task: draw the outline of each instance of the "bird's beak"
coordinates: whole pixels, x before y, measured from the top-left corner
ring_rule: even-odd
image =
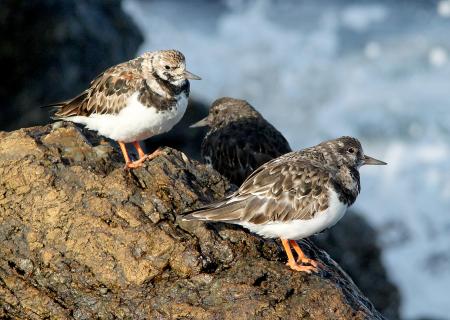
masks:
[[[208,117],[206,117],[197,122],[191,125],[190,124],[190,128],[195,128],[200,127],[209,126],[209,121]]]
[[[380,160],[378,160],[369,156],[365,155],[363,161],[363,165],[387,165],[387,163]]]
[[[185,79],[196,80],[201,80],[201,77],[198,76],[186,70],[185,69],[184,74]]]

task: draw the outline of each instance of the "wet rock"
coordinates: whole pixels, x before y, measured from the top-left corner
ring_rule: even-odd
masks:
[[[91,80],[108,67],[134,57],[143,38],[129,16],[124,13],[121,7],[122,0],[99,1],[91,0],[51,0],[29,1],[3,0],[0,4],[0,33],[2,37],[0,44],[0,58],[3,74],[7,75],[0,87],[0,100],[2,107],[2,115],[0,119],[0,130],[10,130],[25,126],[48,123],[48,113],[39,106],[73,97],[86,88]]]
[[[309,275],[292,271],[284,265],[286,259],[278,241],[261,239],[236,226],[180,221],[181,213],[223,196],[233,188],[215,171],[190,159],[176,150],[164,148],[164,154],[134,171],[124,171],[120,155],[107,142],[68,124],[23,129],[9,133],[0,132],[0,268],[0,318],[39,319],[47,318],[70,319],[369,319],[383,318],[342,269],[323,251],[307,240],[299,243],[311,257],[319,260],[324,266],[320,274]]]

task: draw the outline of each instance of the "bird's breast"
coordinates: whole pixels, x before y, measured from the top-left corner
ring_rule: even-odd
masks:
[[[188,100],[186,96],[181,96],[173,99],[170,107],[163,110],[153,105],[144,105],[139,98],[139,93],[137,91],[128,99],[125,107],[117,114],[96,114],[86,117],[84,124],[90,129],[98,131],[100,134],[115,140],[126,142],[130,142],[142,140],[169,131],[182,117],[186,111]]]

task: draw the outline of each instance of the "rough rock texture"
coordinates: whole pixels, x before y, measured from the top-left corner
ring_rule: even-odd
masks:
[[[116,319],[383,319],[349,278],[327,254],[308,241],[300,243],[311,256],[323,262],[324,270],[316,276],[291,271],[284,264],[285,258],[278,242],[259,238],[237,227],[180,221],[180,213],[222,196],[231,189],[230,185],[218,173],[188,158],[180,152],[166,148],[165,153],[142,168],[131,172],[124,171],[120,155],[108,144],[94,136],[88,139],[75,126],[57,123],[52,126],[27,128],[9,133],[0,132],[0,268],[0,318],[27,319]]]
[[[110,66],[134,57],[143,38],[129,16],[124,13],[121,7],[122,0],[97,1],[93,0],[45,0],[33,1],[1,0],[0,5],[0,60],[2,64],[2,81],[0,87],[0,103],[1,107],[0,130],[9,130],[25,126],[40,124],[48,122],[48,115],[38,106],[67,99],[81,92],[97,74]]]
[[[382,263],[380,246],[378,244],[376,231],[368,224],[364,217],[350,210],[342,219],[339,223],[332,228],[315,236],[314,241],[319,247],[327,251],[352,278],[365,295],[373,302],[376,307],[383,315],[392,320],[396,319],[400,319],[399,308],[401,300],[399,290],[390,280]]]

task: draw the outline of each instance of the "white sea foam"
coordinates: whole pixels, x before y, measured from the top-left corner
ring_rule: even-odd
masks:
[[[308,1],[229,1],[224,5],[217,1],[150,1],[127,0],[124,5],[148,37],[140,51],[162,48],[178,48],[186,54],[188,69],[204,79],[191,85],[193,96],[209,102],[224,95],[248,99],[288,138],[293,149],[308,146],[328,138],[352,134],[362,140],[366,153],[388,162],[389,166],[362,168],[362,192],[356,204],[378,230],[384,250],[384,261],[394,282],[399,285],[403,297],[402,314],[403,318],[431,317],[446,318],[450,313],[448,294],[450,283],[450,68],[445,53],[450,50],[449,19],[439,19],[436,8],[415,7],[408,2],[353,6],[344,1],[340,3]]]
[[[440,1],[439,2],[437,8],[438,13],[442,16],[447,18],[450,17],[450,1],[448,0],[442,0]]]

